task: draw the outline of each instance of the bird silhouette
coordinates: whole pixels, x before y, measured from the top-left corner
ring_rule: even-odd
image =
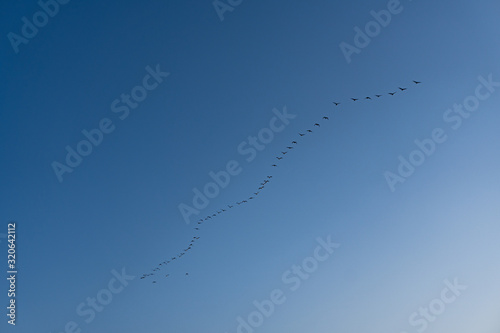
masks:
[[[328,120],[329,120],[329,118],[325,116],[324,115],[323,119]]]
[[[397,87],[402,91],[407,90],[407,88],[405,88]]]
[[[312,130],[309,129],[306,131],[312,133]]]
[[[371,101],[371,97],[365,97],[365,99],[370,99]]]
[[[299,133],[300,136],[304,136],[306,134]]]
[[[277,165],[275,164],[271,165],[274,167],[277,167]]]
[[[374,95],[378,98],[379,98],[383,95]]]
[[[421,82],[413,80],[414,83],[416,84],[420,84]]]
[[[279,160],[284,159],[281,157],[275,157]]]
[[[390,93],[392,92],[387,93],[393,96],[395,94],[397,93],[395,92]]]
[[[284,155],[288,153],[286,152],[280,152]]]
[[[350,98],[354,101],[357,101],[359,99],[354,98]]]
[[[337,106],[341,104],[341,103],[336,102],[332,102]]]
[[[293,147],[288,147],[290,146],[286,147],[288,149],[293,149]]]
[[[317,123],[316,123],[313,125],[319,127],[321,126]]]

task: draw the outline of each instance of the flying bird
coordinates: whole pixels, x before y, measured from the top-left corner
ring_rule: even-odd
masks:
[[[312,130],[307,129],[309,130],[306,131],[312,133]]]
[[[300,136],[304,136],[306,134],[299,133]]]
[[[328,120],[329,120],[329,118],[325,116],[324,115],[323,119]]]
[[[287,147],[285,148],[292,149],[293,149],[293,147]]]
[[[271,165],[274,167],[277,167],[277,165],[275,164]]]
[[[336,102],[332,102],[337,106],[341,104],[341,103]]]
[[[378,98],[379,98],[383,95],[374,95]]]
[[[281,157],[275,157],[279,160],[284,159]]]
[[[284,155],[288,153],[286,152],[280,152]]]
[[[315,123],[314,126],[316,126],[320,127],[321,126],[317,123]]]
[[[397,93],[395,92],[390,93],[392,92],[387,93],[393,96],[395,94]]]
[[[416,84],[420,84],[421,82],[413,80],[414,83]]]
[[[405,88],[397,87],[402,91],[407,90],[407,88]]]
[[[357,101],[359,99],[354,98],[350,98],[354,101]]]
[[[367,97],[369,96],[365,97],[365,99],[370,99],[371,101],[371,97]]]

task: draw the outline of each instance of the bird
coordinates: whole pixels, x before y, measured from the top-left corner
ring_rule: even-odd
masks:
[[[258,195],[260,193],[258,192],[254,192],[255,195]]]
[[[312,130],[309,129],[306,131],[312,133]]]
[[[383,95],[374,95],[378,98],[379,98]]]
[[[171,274],[166,274],[165,277],[167,277]]]
[[[284,159],[281,157],[275,157],[279,160]]]
[[[221,210],[224,212],[227,210],[223,209]]]
[[[233,208],[233,206],[229,205],[228,206],[229,208]]]
[[[395,94],[397,93],[395,92],[390,93],[392,92],[387,93],[393,96]]]
[[[324,115],[323,119],[328,120],[329,120],[329,118],[325,116]]]
[[[341,103],[336,102],[332,102],[337,106],[341,104]]]
[[[370,99],[371,101],[371,97],[367,96],[367,97],[364,98],[366,99]]]
[[[288,147],[290,146],[286,147],[288,149],[293,149],[293,147]]]
[[[320,127],[321,126],[317,123],[315,123],[314,126],[316,126]]]
[[[357,101],[359,99],[354,98],[350,98],[354,101]]]
[[[280,152],[284,155],[288,153],[286,152]]]
[[[155,281],[151,282],[154,283],[158,283]]]
[[[277,167],[277,165],[275,164],[271,165],[274,167]]]
[[[187,276],[190,274],[186,273],[184,274]]]
[[[273,177],[271,176],[267,176],[268,179],[271,179]]]
[[[407,89],[408,88],[404,88],[398,87],[401,91],[403,91]]]
[[[300,136],[304,136],[306,134],[299,133]]]
[[[416,84],[420,84],[421,82],[413,80],[414,83]]]

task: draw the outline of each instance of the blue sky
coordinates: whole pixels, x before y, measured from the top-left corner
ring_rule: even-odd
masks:
[[[456,130],[443,117],[449,108],[475,94],[479,76],[500,82],[498,16],[500,4],[494,1],[456,2],[400,1],[401,11],[348,63],[339,45],[343,42],[354,45],[355,25],[363,29],[373,18],[370,12],[388,9],[388,1],[330,1],[254,2],[244,0],[220,19],[211,1],[174,1],[68,2],[26,43],[18,45],[17,54],[8,33],[22,35],[23,17],[31,21],[41,7],[34,1],[2,2],[0,26],[3,32],[1,98],[1,233],[6,233],[8,221],[17,221],[17,316],[16,328],[1,320],[2,331],[62,333],[71,321],[83,332],[238,332],[238,316],[246,319],[256,309],[252,302],[268,299],[272,290],[282,290],[286,299],[254,332],[333,332],[337,331],[408,332],[499,332],[499,258],[499,117],[500,88],[491,92]],[[185,224],[177,205],[191,203],[193,191],[211,181],[208,173],[223,170],[231,159],[239,162],[242,170],[200,213],[200,218],[247,198],[269,174],[274,177],[253,201],[235,207],[193,230],[195,223]],[[110,119],[114,128],[73,171],[59,181],[52,168],[53,161],[64,163],[67,145],[74,149],[84,137],[82,131],[98,128],[101,119]],[[413,141],[427,139],[440,127],[448,138],[392,192],[383,174],[397,172],[400,155],[407,159],[417,147]],[[268,126],[276,110],[284,109],[296,116],[249,164],[237,149],[239,144]],[[113,101],[142,83],[149,66],[169,73],[123,121],[110,107]],[[314,254],[318,238],[328,238],[341,245],[293,292],[282,275]],[[440,297],[446,282],[456,279],[468,288],[432,322],[411,326],[408,317]],[[108,288],[110,282],[123,268],[133,279],[90,321],[75,309]],[[139,279],[163,261],[178,254],[194,235],[199,237],[191,251],[152,278]],[[270,166],[294,139],[299,142],[275,168]],[[373,100],[349,101],[350,97],[372,96]],[[6,240],[0,237],[2,251],[7,251]],[[308,128],[315,132],[298,137]],[[9,302],[2,290],[2,304]]]

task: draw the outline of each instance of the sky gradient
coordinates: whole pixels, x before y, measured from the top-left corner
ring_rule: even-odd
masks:
[[[18,315],[16,327],[10,327],[2,311],[1,332],[65,332],[73,321],[82,332],[238,332],[238,317],[246,319],[256,308],[253,302],[269,299],[272,290],[281,290],[285,298],[254,332],[383,332],[498,333],[500,329],[499,209],[500,87],[482,88],[481,93],[489,93],[455,130],[446,113],[475,94],[482,77],[500,83],[499,3],[493,0],[438,2],[401,0],[399,13],[347,62],[340,43],[355,45],[355,26],[363,30],[374,18],[370,11],[387,10],[389,1],[264,1],[243,1],[220,18],[211,1],[69,1],[16,52],[8,33],[22,35],[23,17],[31,21],[41,7],[36,1],[2,2],[1,95],[1,233],[6,233],[8,221],[17,221]],[[234,159],[243,170],[187,225],[177,207],[182,203],[192,205],[193,190],[213,181],[208,173],[222,170]],[[104,118],[113,128],[81,163],[59,180],[53,169],[53,162],[65,163],[67,145],[75,149],[86,132],[99,127]],[[447,136],[414,172],[391,191],[384,173],[398,173],[399,155],[407,159],[421,141],[430,138],[437,127]],[[270,125],[270,120],[284,109],[296,116],[248,163],[237,146]],[[314,269],[295,291],[284,279],[289,269],[315,254],[319,239],[328,239],[341,245]],[[422,307],[428,307],[455,278],[467,288],[427,325],[410,323],[409,318]],[[162,270],[156,284],[139,277],[178,253],[194,235],[201,237],[189,253]],[[269,174],[274,177],[253,201],[230,209],[194,231],[195,221],[250,196]],[[121,100],[136,87],[157,83],[134,108]],[[76,312],[88,310],[87,301],[99,295],[113,299],[92,317]],[[299,141],[276,167],[271,166],[293,140]],[[130,110],[125,118],[111,106],[116,99]],[[120,285],[116,276],[124,270],[132,279]],[[7,304],[7,281],[0,283],[3,304]],[[157,69],[170,75],[143,80]],[[7,252],[6,240],[0,237],[2,254]],[[298,134],[308,129],[314,130],[302,138]],[[370,95],[372,100],[350,101]]]

